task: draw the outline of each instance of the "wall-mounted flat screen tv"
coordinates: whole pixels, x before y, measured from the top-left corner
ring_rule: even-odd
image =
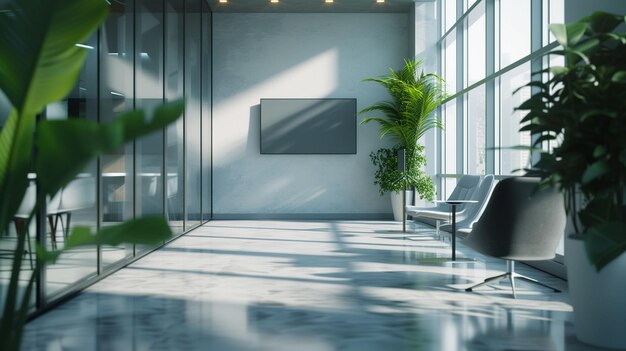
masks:
[[[260,146],[261,154],[356,154],[356,125],[356,98],[328,98],[324,99],[306,98],[293,98],[289,99],[277,98],[261,99],[261,115]]]

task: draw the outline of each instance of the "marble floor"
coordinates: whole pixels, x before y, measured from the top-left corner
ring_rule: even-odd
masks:
[[[445,262],[450,253],[449,243],[434,239],[432,228],[411,223],[408,233],[402,233],[400,223],[381,221],[213,221],[92,286],[77,297],[29,323],[25,329],[23,350],[218,350],[222,351],[257,350],[320,350],[594,350],[577,341],[573,335],[572,313],[565,282],[524,265],[518,265],[518,271],[565,290],[561,294],[519,283],[518,298],[514,300],[506,283],[467,294],[464,288],[505,270],[505,262],[476,254],[459,242],[458,255],[465,259],[458,263]]]

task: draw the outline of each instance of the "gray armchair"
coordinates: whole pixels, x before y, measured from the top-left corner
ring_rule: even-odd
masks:
[[[451,216],[451,207],[444,203],[442,203],[434,207],[424,207],[406,206],[406,213],[415,219],[430,224],[434,221],[435,223],[437,236],[439,233],[440,222],[450,220]],[[480,181],[480,176],[474,175],[465,175],[460,178],[455,188],[449,198],[451,200],[469,200],[476,189]],[[457,205],[457,216],[461,217],[465,215],[466,204]]]
[[[507,278],[511,281],[513,296],[516,297],[515,284],[515,278],[540,285],[558,292],[559,290],[525,276],[515,273],[514,269],[515,261],[536,261],[552,259],[555,255],[556,248],[564,232],[566,220],[562,197],[555,189],[545,189],[537,192],[538,178],[516,177],[500,181],[496,186],[484,212],[463,243],[483,254],[507,260],[507,272],[497,276],[485,279],[482,283],[469,287],[466,291]]]
[[[462,233],[466,235],[471,232],[474,223],[478,221],[485,209],[495,186],[495,179],[494,175],[485,175],[481,181],[476,192],[475,190],[469,200],[479,201],[474,204],[468,204],[465,218],[456,222],[456,229],[457,233]],[[449,222],[440,226],[440,230],[448,232],[451,232],[452,226]]]

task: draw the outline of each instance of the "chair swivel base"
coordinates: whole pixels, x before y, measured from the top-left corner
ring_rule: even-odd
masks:
[[[514,271],[514,261],[507,261],[507,272],[503,274],[487,278],[481,283],[477,284],[465,289],[468,292],[472,292],[476,288],[493,283],[497,282],[503,279],[509,279],[511,283],[513,297],[516,298],[515,279],[520,279],[524,281],[538,285],[552,290],[556,293],[560,293],[562,291],[532,278],[519,274]]]

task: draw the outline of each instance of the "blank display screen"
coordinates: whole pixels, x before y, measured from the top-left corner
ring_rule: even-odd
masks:
[[[261,154],[356,154],[356,99],[261,99]]]

